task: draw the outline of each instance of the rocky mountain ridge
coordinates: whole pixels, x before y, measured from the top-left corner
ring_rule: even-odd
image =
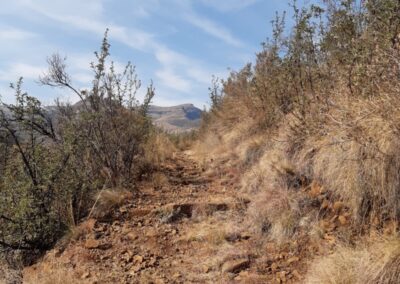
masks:
[[[180,105],[168,107],[153,106],[155,105],[150,106],[149,110],[149,114],[152,118],[155,125],[160,127],[169,132],[178,133],[191,131],[197,129],[200,125],[202,111],[198,108],[191,104],[184,104]]]

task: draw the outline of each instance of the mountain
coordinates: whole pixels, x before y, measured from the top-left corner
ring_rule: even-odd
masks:
[[[175,133],[181,133],[191,131],[199,128],[201,120],[202,110],[196,107],[192,104],[184,104],[176,106],[164,107],[151,105],[148,112],[153,121],[155,125],[163,129],[168,132]],[[45,107],[51,117],[57,117],[56,107],[52,106],[47,106],[49,107]],[[80,102],[73,105],[73,109],[79,109],[82,103]],[[10,112],[5,108],[0,105],[0,109],[3,109],[6,113]]]
[[[152,118],[155,125],[160,127],[169,132],[179,133],[183,132],[187,132],[196,129],[200,126],[202,111],[198,108],[191,104],[183,104],[181,105],[167,107],[153,106],[155,105],[150,106],[149,110],[149,114]]]

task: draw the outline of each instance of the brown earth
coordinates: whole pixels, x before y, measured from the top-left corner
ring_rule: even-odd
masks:
[[[164,183],[156,185],[152,182],[143,182],[137,194],[114,212],[111,219],[88,219],[75,230],[75,235],[48,253],[36,264],[23,270],[24,283],[201,283],[296,283],[300,281],[305,272],[305,255],[314,248],[310,248],[298,238],[291,243],[280,245],[265,242],[260,246],[260,241],[250,233],[238,229],[244,220],[244,214],[249,201],[239,195],[240,171],[224,162],[214,163],[207,171],[191,159],[187,153],[180,153],[163,165],[161,171],[167,178]]]

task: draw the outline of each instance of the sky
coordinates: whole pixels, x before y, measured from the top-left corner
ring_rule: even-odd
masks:
[[[147,86],[152,80],[157,91],[153,104],[164,106],[191,103],[201,108],[209,104],[208,91],[213,75],[220,78],[226,78],[231,70],[238,70],[248,62],[254,61],[256,53],[261,50],[261,44],[271,33],[270,21],[274,18],[276,11],[282,12],[288,8],[286,0],[11,0],[1,0],[0,19],[0,94],[3,101],[8,103],[13,102],[13,97],[9,84],[16,81],[20,76],[24,77],[24,88],[29,94],[37,97],[45,104],[52,104],[56,98],[72,102],[77,101],[77,97],[67,91],[38,85],[38,77],[46,71],[46,58],[56,52],[67,58],[67,67],[76,88],[89,88],[92,80],[90,62],[94,61],[94,51],[99,49],[105,30],[109,27],[109,37],[111,58],[119,71],[129,60],[135,65],[138,76],[143,82],[138,94],[139,100],[143,95]]]

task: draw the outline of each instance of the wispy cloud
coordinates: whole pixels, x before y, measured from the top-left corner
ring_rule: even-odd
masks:
[[[14,63],[5,70],[0,70],[0,80],[3,81],[12,82],[16,81],[19,77],[23,77],[26,79],[37,79],[39,75],[43,74],[43,72],[47,69],[43,66],[37,66],[31,65],[24,63]]]
[[[183,78],[170,69],[164,69],[156,72],[156,75],[166,87],[170,88],[170,89],[178,91],[187,93],[191,91],[191,86],[190,81],[187,80]]]
[[[202,3],[213,8],[218,10],[221,12],[228,12],[243,9],[252,5],[261,0],[234,0],[226,1],[206,0],[201,0]]]
[[[0,27],[0,41],[16,41],[27,40],[37,36],[37,35],[38,34],[27,31],[12,27],[2,26],[4,27]]]
[[[216,23],[207,18],[199,16],[192,12],[185,16],[185,19],[190,23],[205,32],[219,39],[224,41],[226,43],[232,45],[236,47],[240,47],[244,45],[241,41],[233,36],[230,31]]]

